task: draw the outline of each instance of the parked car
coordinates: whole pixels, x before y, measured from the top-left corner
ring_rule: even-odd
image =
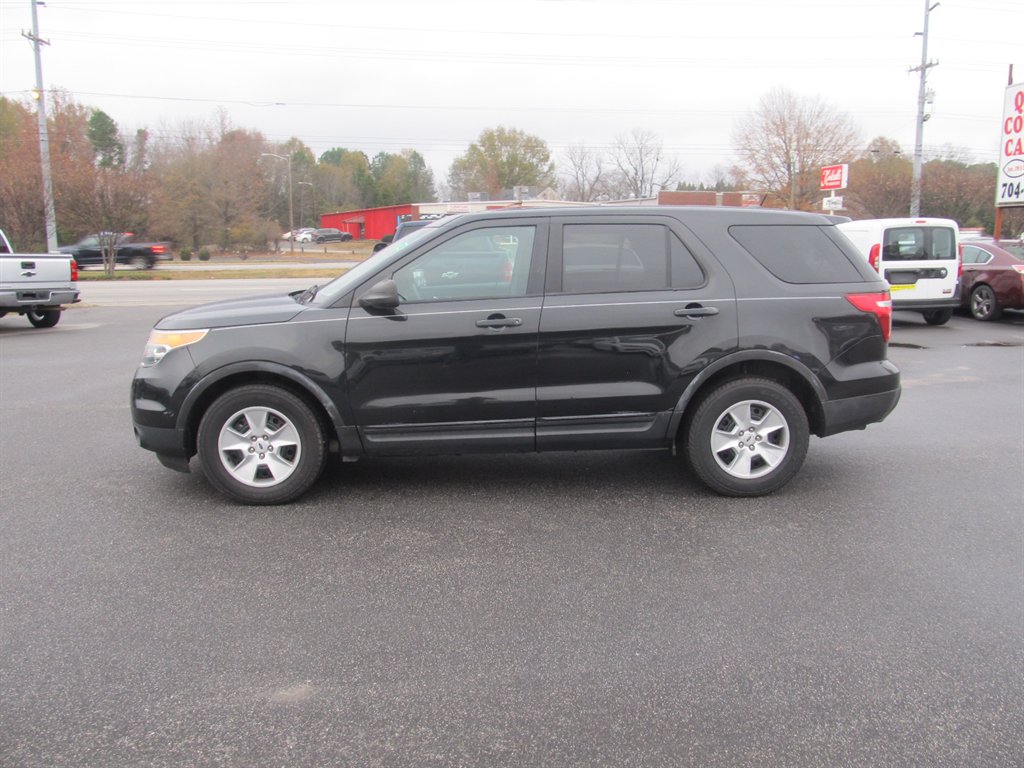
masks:
[[[314,231],[312,238],[316,243],[335,242],[343,242],[352,240],[352,234],[334,228],[322,228]]]
[[[870,265],[890,283],[894,309],[919,311],[929,325],[941,325],[947,322],[960,304],[960,273],[959,230],[957,222],[947,219],[921,217],[906,218],[858,220],[840,223],[838,227],[857,247]]]
[[[11,312],[26,316],[31,325],[38,328],[50,328],[58,323],[66,306],[80,301],[78,286],[78,266],[73,256],[66,254],[16,254],[4,233],[0,229],[0,318]]]
[[[419,219],[415,220],[407,220],[399,222],[394,233],[383,237],[373,248],[374,252],[381,250],[388,245],[403,238],[409,234],[430,224],[434,220],[426,219]]]
[[[978,240],[963,244],[962,306],[969,309],[974,318],[985,321],[997,319],[1005,309],[1024,309],[1024,260],[1007,249],[995,243]]]
[[[174,313],[156,323],[132,383],[131,410],[137,440],[169,468],[187,472],[193,455],[217,490],[244,504],[280,504],[296,499],[314,484],[333,450],[349,461],[359,457],[601,449],[677,450],[694,475],[713,491],[730,496],[756,496],[776,491],[793,478],[803,463],[811,434],[824,437],[884,420],[900,397],[900,371],[886,358],[892,312],[886,284],[825,215],[740,208],[616,208],[594,207],[466,214],[422,228],[401,248],[386,248],[326,285],[275,296],[231,300]]]
[[[313,228],[299,228],[295,230],[294,235],[296,242],[304,241],[301,239],[305,233],[311,233],[316,230]],[[282,234],[280,239],[288,241],[292,239],[293,233],[290,231]],[[308,238],[305,242],[309,242]]]

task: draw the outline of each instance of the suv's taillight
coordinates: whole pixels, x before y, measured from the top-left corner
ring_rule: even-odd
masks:
[[[78,282],[78,266],[76,261],[73,257],[71,260],[71,282]]]
[[[880,263],[881,244],[876,243],[871,247],[868,258],[869,264],[876,272],[879,271]]]
[[[892,304],[889,291],[878,293],[864,293],[846,294],[845,298],[855,307],[859,310],[875,314],[878,318],[884,340],[888,342],[891,336],[892,320]]]

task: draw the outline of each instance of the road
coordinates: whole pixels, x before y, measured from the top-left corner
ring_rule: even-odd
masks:
[[[888,421],[860,432],[813,441],[803,473],[780,493],[764,499],[728,500],[704,492],[668,455],[623,453],[445,457],[338,464],[302,502],[274,510],[238,507],[222,499],[201,478],[165,470],[131,439],[127,389],[150,325],[173,305],[134,282],[119,299],[92,295],[51,330],[32,330],[22,317],[0,319],[0,766],[596,766],[1020,766],[1024,749],[1024,316],[986,325],[960,316],[935,329],[911,315],[898,319],[891,356],[904,373],[904,398]],[[183,303],[207,299],[221,287],[166,284]]]

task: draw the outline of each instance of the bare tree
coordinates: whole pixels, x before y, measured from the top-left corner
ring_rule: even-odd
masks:
[[[681,166],[677,159],[665,156],[661,137],[652,131],[636,128],[627,136],[619,135],[614,140],[611,158],[616,171],[615,187],[621,196],[639,198],[649,197],[677,182],[681,173]]]
[[[910,158],[905,155],[896,141],[883,137],[878,137],[870,142],[866,150],[850,166],[850,187],[845,193],[847,213],[858,218],[883,218],[905,216],[909,208],[911,188],[912,164]]]
[[[574,201],[593,202],[606,193],[606,183],[607,161],[603,154],[580,144],[569,146],[563,156],[563,161],[560,165],[563,170],[562,189],[565,199]]]
[[[859,131],[850,117],[815,97],[801,97],[783,88],[776,88],[762,98],[756,110],[740,121],[735,130],[734,145],[743,162],[740,174],[747,186],[765,193],[778,204],[794,209],[810,210],[818,207],[820,170],[823,166],[849,161],[855,154]]]

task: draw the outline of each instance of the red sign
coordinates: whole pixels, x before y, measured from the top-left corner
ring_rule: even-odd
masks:
[[[835,165],[822,167],[820,179],[820,189],[824,191],[837,190],[845,189],[847,187],[848,173],[848,164]]]

